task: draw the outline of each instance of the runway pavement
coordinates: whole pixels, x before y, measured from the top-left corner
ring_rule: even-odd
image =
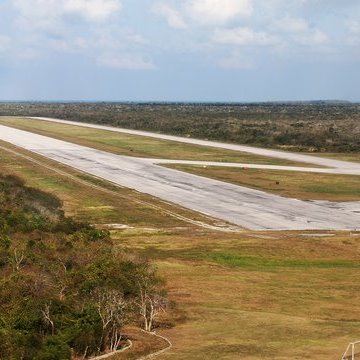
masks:
[[[260,230],[306,230],[310,229],[323,230],[351,230],[360,228],[360,202],[345,203],[337,204],[329,202],[315,202],[290,199],[190,174],[175,170],[164,168],[155,164],[160,160],[155,160],[121,156],[20,130],[0,125],[0,139],[20,147],[80,170],[118,184],[203,213],[249,229]],[[346,162],[339,162],[344,164],[338,164],[338,168],[351,169],[353,165],[346,167]]]
[[[34,119],[54,122],[83,127],[92,128],[135,135],[179,142],[210,147],[225,149],[235,151],[250,153],[256,155],[264,156],[293,161],[298,162],[302,162],[337,169],[338,169],[340,174],[343,168],[346,174],[352,173],[357,176],[360,172],[360,163],[351,162],[300,154],[291,152],[267,149],[242,145],[232,144],[212,141],[189,138],[155,133],[144,131],[134,130],[115,127],[64,120],[42,117],[29,117]]]

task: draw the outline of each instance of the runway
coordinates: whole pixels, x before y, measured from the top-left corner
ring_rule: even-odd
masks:
[[[159,198],[249,229],[258,230],[351,230],[360,228],[360,202],[352,202],[350,206],[326,202],[301,201],[296,199],[290,199],[267,193],[162,167],[156,164],[160,161],[169,162],[168,160],[148,159],[121,156],[36,134],[0,125],[0,139],[48,158],[112,182]],[[348,170],[358,164],[348,166],[343,162],[334,160],[340,168]]]
[[[293,152],[283,151],[250,146],[226,143],[204,140],[190,138],[170,135],[156,133],[145,131],[127,129],[109,126],[57,119],[42,117],[29,117],[37,120],[41,120],[83,127],[122,133],[159,139],[184,143],[230,150],[254,154],[255,155],[264,156],[292,161],[305,163],[335,169],[340,173],[349,174],[360,175],[360,163],[325,158]]]

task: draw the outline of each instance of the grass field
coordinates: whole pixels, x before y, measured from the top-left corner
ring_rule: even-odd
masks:
[[[358,153],[308,153],[308,155],[323,157],[334,158],[332,159],[341,160],[355,162],[360,162],[360,154]]]
[[[336,360],[340,358],[348,342],[359,339],[360,335],[360,232],[261,232],[241,231],[232,233],[216,232],[182,221],[162,212],[136,202],[139,198],[146,203],[161,205],[190,218],[205,221],[211,221],[192,212],[176,208],[127,189],[117,189],[108,184],[11,146],[0,144],[51,167],[44,167],[18,155],[0,149],[0,172],[13,173],[25,178],[28,184],[57,194],[64,201],[64,208],[68,213],[97,224],[120,223],[132,226],[126,229],[111,231],[117,247],[126,251],[139,253],[153,260],[167,281],[170,299],[177,303],[169,314],[169,322],[177,326],[158,331],[173,342],[173,348],[158,359],[180,360],[199,359],[301,359]],[[131,360],[140,352],[147,352],[147,342],[143,347],[138,345],[134,351],[117,356],[116,360]]]
[[[360,177],[358,176],[299,172],[272,170],[231,168],[210,166],[205,167],[201,166],[179,165],[170,164],[165,166],[175,169],[227,182],[273,193],[283,196],[288,197],[306,200],[321,200],[344,201],[360,200]]]
[[[9,117],[0,117],[0,124],[6,125],[67,141],[122,155],[151,158],[192,160],[203,161],[235,162],[280,165],[292,165],[307,166],[306,164],[293,162],[285,160],[265,157],[228,150],[187,144],[119,133],[114,132],[81,127],[55,123],[32,119]]]

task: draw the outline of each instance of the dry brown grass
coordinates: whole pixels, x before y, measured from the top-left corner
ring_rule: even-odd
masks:
[[[26,178],[27,183],[55,193],[61,197],[66,211],[95,223],[122,222],[135,227],[131,229],[113,231],[113,239],[120,249],[150,257],[157,265],[160,272],[167,280],[169,296],[176,304],[166,320],[175,323],[176,327],[157,330],[173,342],[174,348],[158,358],[172,360],[187,359],[296,359],[335,360],[339,359],[348,342],[358,339],[360,332],[360,287],[359,283],[360,259],[360,233],[338,232],[257,232],[245,231],[227,234],[202,229],[137,205],[129,200],[115,199],[113,195],[77,181],[79,174],[65,167],[43,160],[54,168],[68,172],[76,178],[61,176],[49,168],[45,168],[13,154],[0,151],[0,171],[19,175]],[[152,339],[140,339],[133,351],[125,352],[120,359],[132,359],[140,353],[145,353],[164,345],[152,343]],[[119,189],[119,193],[137,197],[142,196],[127,189]],[[101,181],[98,186],[109,187]]]
[[[338,359],[348,342],[357,338],[360,323],[359,288],[358,284],[360,249],[358,234],[339,233],[313,237],[311,232],[245,232],[237,235],[195,234],[188,232],[158,236],[138,232],[136,236],[126,232],[113,235],[119,240],[119,246],[134,249],[156,259],[160,270],[168,280],[170,296],[185,313],[186,320],[174,328],[161,332],[175,341],[173,350],[159,358],[170,359],[287,359]],[[260,268],[250,266],[236,267],[224,265],[210,260],[209,254],[219,252],[264,259],[289,260],[303,260],[300,266],[271,266]],[[337,267],[339,259],[350,262],[344,267]],[[318,264],[324,261],[328,262],[324,268]]]
[[[158,337],[148,333],[141,331],[137,328],[132,327],[128,327],[124,329],[124,337],[132,341],[132,347],[128,350],[124,352],[111,357],[111,360],[135,360],[143,356],[150,354],[163,349],[167,347],[168,343],[164,340]]]

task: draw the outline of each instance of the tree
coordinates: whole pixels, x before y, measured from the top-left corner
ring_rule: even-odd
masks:
[[[43,321],[46,327],[50,326],[51,328],[51,335],[54,335],[55,333],[55,326],[50,313],[51,307],[52,306],[48,303],[46,303],[41,311],[43,317]]]
[[[14,273],[15,271],[19,271],[22,267],[24,263],[25,257],[25,255],[23,251],[19,251],[19,253],[17,249],[14,249],[13,254],[12,258],[11,256],[11,261]]]
[[[75,358],[85,359],[100,353],[116,351],[121,345],[123,325],[139,317],[139,308],[144,319],[144,328],[149,331],[153,328],[154,319],[167,306],[161,289],[162,283],[149,263],[115,250],[108,231],[101,230],[64,216],[58,208],[60,202],[40,192],[24,186],[17,179],[3,178],[0,174],[0,359],[16,359],[61,360]],[[134,307],[135,301],[140,307]]]
[[[140,295],[138,304],[143,321],[144,330],[149,332],[153,329],[153,325],[155,318],[157,318],[159,314],[166,311],[168,304],[167,299],[159,294],[153,293],[149,293],[145,287],[140,290]]]
[[[121,331],[123,327],[127,317],[126,311],[128,304],[124,297],[123,293],[121,291],[112,289],[97,289],[95,296],[97,299],[97,309],[102,325],[102,334],[99,345],[99,352],[106,350],[115,351],[119,348],[122,337]]]
[[[156,276],[155,271],[148,263],[144,263],[139,273],[138,271],[137,278],[138,295],[135,302],[139,310],[139,313],[142,318],[144,331],[152,331],[155,319],[160,315],[158,314],[165,312],[168,306],[168,302],[166,298],[164,289],[160,286],[161,280]]]

